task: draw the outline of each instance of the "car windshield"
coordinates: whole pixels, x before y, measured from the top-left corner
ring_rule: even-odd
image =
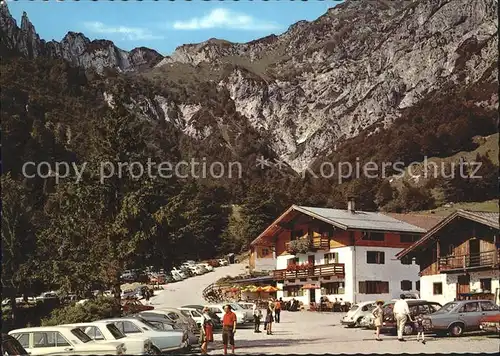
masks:
[[[243,308],[237,304],[235,304],[231,303],[230,306],[231,306],[233,310],[240,310]]]
[[[138,320],[142,322],[146,326],[152,329],[156,329],[156,327],[148,321],[142,318],[138,318]]]
[[[116,326],[115,324],[108,324],[106,327],[113,336],[116,340],[126,337],[126,335],[119,330]]]
[[[434,313],[447,313],[453,310],[459,304],[454,302],[449,302],[443,306],[438,310]]]
[[[355,304],[350,308],[349,312],[350,311],[354,311],[357,310],[359,306]]]
[[[81,342],[86,343],[92,340],[87,334],[80,329],[78,328],[76,328],[71,330],[71,333],[77,337]]]
[[[368,311],[371,311],[375,309],[376,305],[375,305],[371,304],[373,305],[368,305],[367,308]]]

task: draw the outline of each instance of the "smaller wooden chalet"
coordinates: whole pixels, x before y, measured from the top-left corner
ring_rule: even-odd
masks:
[[[450,215],[425,234],[421,239],[396,255],[399,260],[415,260],[420,266],[420,286],[421,298],[438,302],[442,304],[457,299],[484,298],[493,300],[499,303],[500,286],[499,281],[499,213],[459,210]]]

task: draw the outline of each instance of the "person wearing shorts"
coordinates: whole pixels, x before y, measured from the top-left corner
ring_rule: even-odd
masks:
[[[232,348],[232,355],[235,351],[235,346],[234,335],[236,331],[236,325],[237,319],[236,314],[232,312],[232,309],[230,305],[225,305],[225,313],[223,317],[223,325],[222,336],[224,348],[224,355],[228,354],[227,353],[227,347],[229,343]]]

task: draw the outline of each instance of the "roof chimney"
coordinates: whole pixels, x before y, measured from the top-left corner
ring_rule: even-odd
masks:
[[[347,210],[352,213],[355,213],[355,201],[354,197],[348,197],[347,204]]]

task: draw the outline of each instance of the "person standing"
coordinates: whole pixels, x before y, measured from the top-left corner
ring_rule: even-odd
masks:
[[[232,348],[232,355],[235,351],[235,346],[234,335],[236,331],[237,321],[236,314],[232,312],[232,309],[230,305],[225,305],[225,313],[223,317],[223,327],[222,334],[224,349],[224,355],[227,355],[227,347],[229,343]]]
[[[253,310],[254,324],[254,332],[256,333],[260,333],[260,322],[262,315],[262,313],[259,307],[258,306],[256,301],[254,301],[252,309]]]
[[[383,311],[382,307],[384,303],[383,301],[377,301],[376,303],[376,307],[372,312],[372,314],[374,318],[374,325],[376,328],[376,340],[378,341],[382,341],[380,337],[380,330],[383,323]]]
[[[416,318],[414,322],[415,324],[415,328],[417,332],[417,339],[416,337],[417,343],[420,339],[421,337],[422,341],[422,345],[423,343],[425,346],[425,342],[423,320],[423,314],[419,314]]]
[[[407,340],[404,340],[403,335],[404,327],[407,321],[410,314],[409,307],[404,295],[401,295],[399,300],[396,301],[394,305],[393,311],[397,324],[397,328],[398,340],[402,342]]]
[[[278,323],[280,322],[280,317],[282,304],[282,300],[281,297],[279,301],[278,299],[275,303],[275,322]]]
[[[341,312],[346,312],[346,305],[342,298],[340,298],[340,306]]]
[[[272,325],[274,316],[272,315],[274,314],[272,305],[275,305],[270,303],[269,303],[267,308],[266,315],[266,327],[267,335],[272,335]]]
[[[212,320],[208,313],[208,309],[206,306],[202,311],[202,324],[200,329],[200,333],[201,353],[203,354],[207,354],[208,342],[212,342],[213,340],[213,327]]]

